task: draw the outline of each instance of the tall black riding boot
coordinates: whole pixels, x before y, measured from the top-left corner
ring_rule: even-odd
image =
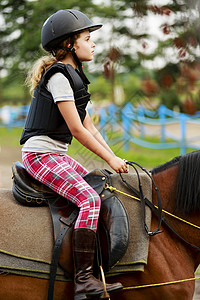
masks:
[[[96,279],[93,275],[93,266],[95,250],[95,244],[96,234],[92,229],[79,228],[74,230],[73,240],[74,244],[74,259],[75,271],[74,288],[75,292],[74,296],[74,300],[80,300],[87,299],[87,296],[97,296],[103,294],[104,291],[103,284],[100,280]],[[106,284],[106,288],[109,293],[115,291],[122,289],[123,287],[121,283],[115,283],[111,284]]]

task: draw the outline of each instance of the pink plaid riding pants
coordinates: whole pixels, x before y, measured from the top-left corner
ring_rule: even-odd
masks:
[[[39,181],[43,183],[60,195],[67,199],[76,205],[80,208],[79,214],[75,224],[74,228],[88,228],[96,231],[97,227],[100,209],[101,201],[99,196],[96,192],[82,177],[88,173],[88,172],[83,166],[73,159],[66,154],[46,153],[42,153],[22,152],[22,159],[24,166],[29,174]]]

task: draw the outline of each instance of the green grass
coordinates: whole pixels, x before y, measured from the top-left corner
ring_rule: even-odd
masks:
[[[4,127],[0,128],[0,146],[3,147],[19,147],[19,142],[22,132],[22,128],[9,128],[11,129],[3,128]]]
[[[176,156],[180,156],[180,149],[165,149],[159,150],[144,148],[136,145],[130,142],[130,147],[128,152],[124,152],[122,143],[118,143],[111,147],[115,154],[120,157],[129,160],[134,161],[140,164],[146,168],[151,168],[157,166],[170,160]],[[0,128],[0,147],[20,147],[19,142],[22,131],[22,128],[11,128],[13,129]],[[68,154],[74,157],[79,161],[79,157],[90,160],[99,160],[99,158],[81,145],[74,138],[72,144],[69,148]],[[159,139],[154,138],[150,139],[148,137],[148,141],[159,142]],[[187,149],[187,153],[193,151],[193,149]]]

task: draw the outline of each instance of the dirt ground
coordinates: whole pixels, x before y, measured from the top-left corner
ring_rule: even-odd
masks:
[[[12,171],[11,169],[13,162],[17,161],[21,161],[21,152],[20,148],[15,149],[13,148],[4,148],[2,145],[0,148],[0,188],[6,188],[11,189],[12,187]],[[199,278],[196,282],[195,294],[193,300],[200,300],[200,280]],[[103,165],[102,166],[102,161],[98,166],[98,162],[96,163],[95,161],[95,167],[94,165],[91,161],[91,165],[86,167],[89,169],[100,168],[108,167]],[[197,277],[200,277],[200,267],[199,270]],[[180,299],[175,299],[178,300]]]

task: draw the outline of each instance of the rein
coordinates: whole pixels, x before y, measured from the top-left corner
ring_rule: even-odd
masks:
[[[121,173],[119,173],[122,180],[129,188],[130,189],[140,197],[141,202],[142,216],[145,230],[149,236],[153,236],[154,235],[162,232],[160,229],[163,217],[162,216],[162,202],[160,194],[155,182],[153,178],[147,170],[137,163],[132,161],[127,161],[126,164],[129,165],[134,168],[135,171],[137,175],[138,180],[138,184],[139,192],[134,188],[123,178]],[[138,171],[134,165],[138,166],[141,170],[145,172],[150,178],[154,186],[155,190],[157,194],[158,202],[158,206],[156,212],[157,212],[158,220],[158,225],[157,229],[153,230],[154,231],[149,231],[145,221],[145,207],[146,203],[148,206],[148,202],[151,203],[147,198],[145,198],[143,193],[142,186],[140,178]]]

